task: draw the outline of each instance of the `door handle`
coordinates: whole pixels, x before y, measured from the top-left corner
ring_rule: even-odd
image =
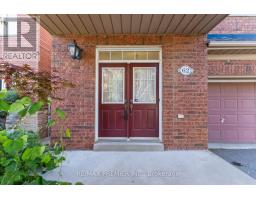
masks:
[[[225,120],[225,118],[221,118],[221,123],[223,124]]]
[[[127,120],[128,120],[128,102],[126,99],[124,106],[124,119]]]
[[[130,100],[129,108],[130,112],[131,114],[133,110],[133,100]]]

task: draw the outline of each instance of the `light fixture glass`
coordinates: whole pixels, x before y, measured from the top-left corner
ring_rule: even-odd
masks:
[[[70,55],[73,59],[80,59],[81,57],[81,53],[82,49],[78,46],[75,40],[73,41],[75,42],[68,44],[68,48]]]

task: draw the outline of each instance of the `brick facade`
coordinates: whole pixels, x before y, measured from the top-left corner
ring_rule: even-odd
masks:
[[[211,61],[212,60],[208,61],[209,70],[208,73],[209,76],[256,76],[256,61],[254,60],[247,60],[249,61],[243,60],[223,60]]]
[[[243,34],[241,33],[248,34],[255,34],[256,32],[256,16],[230,16],[228,17],[227,17],[213,29],[210,33],[221,34]]]
[[[255,76],[256,74],[256,60],[239,60],[239,58],[235,60],[228,60],[230,59],[222,60],[209,60],[208,62],[209,68],[208,75],[211,76]],[[230,16],[226,18],[223,21],[215,27],[210,33],[221,34],[256,34],[256,16]]]
[[[207,142],[207,71],[208,73],[206,50],[206,39],[205,35],[192,36],[172,35],[159,36],[153,35],[116,35],[114,36],[83,36],[77,37],[73,36],[59,37],[53,37],[52,56],[52,73],[57,73],[76,84],[76,87],[72,89],[64,89],[60,93],[65,100],[59,102],[55,101],[53,109],[59,106],[67,112],[68,119],[64,122],[72,131],[72,137],[65,140],[67,148],[74,149],[92,149],[94,143],[95,133],[95,99],[96,65],[95,61],[96,45],[162,45],[163,73],[163,140],[165,149],[207,149]],[[75,39],[83,51],[82,60],[72,60],[67,50],[67,44]],[[191,76],[185,77],[178,73],[177,69],[181,66],[186,64],[194,68],[194,72]],[[61,124],[59,124],[52,129],[52,141],[54,142],[57,138]],[[177,119],[177,113],[186,115],[184,119]]]

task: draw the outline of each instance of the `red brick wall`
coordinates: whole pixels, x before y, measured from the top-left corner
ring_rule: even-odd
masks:
[[[231,33],[235,34],[244,33],[256,33],[256,16],[230,16],[226,18],[213,29],[210,33],[224,34]]]
[[[51,53],[52,41],[52,37],[44,28],[40,26],[40,55],[39,66],[39,70],[51,72]]]
[[[53,109],[60,105],[67,113],[68,119],[64,124],[72,129],[72,137],[65,140],[67,148],[76,149],[91,149],[94,143],[95,103],[95,75],[96,71],[95,58],[96,45],[162,45],[163,55],[163,141],[166,149],[207,149],[207,71],[208,73],[206,55],[205,36],[175,36],[169,35],[161,37],[152,35],[148,36],[136,35],[120,35],[106,37],[102,36],[60,37],[53,38],[52,57],[52,72],[60,75],[76,84],[75,89],[64,89],[60,93],[64,99],[62,102],[54,102]],[[69,55],[67,49],[67,44],[74,39],[76,39],[77,43],[83,50],[83,58],[80,60],[72,60]],[[178,67],[187,64],[195,69],[193,76],[184,77],[177,72]],[[60,125],[58,125],[52,129],[52,141],[55,141]],[[177,113],[185,114],[185,119],[177,119]]]
[[[208,73],[209,76],[255,76],[256,74],[256,61],[248,60],[229,60],[231,61],[223,60],[220,60],[216,61],[208,61],[209,70]]]

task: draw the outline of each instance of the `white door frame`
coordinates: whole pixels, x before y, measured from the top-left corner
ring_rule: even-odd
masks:
[[[96,53],[95,60],[96,58],[95,64],[96,62],[95,87],[95,142],[96,142],[100,139],[128,139],[125,137],[126,138],[114,137],[99,137],[98,127],[99,123],[98,119],[99,115],[99,105],[98,107],[99,101],[99,63],[151,63],[149,62],[159,63],[159,100],[160,98],[159,105],[159,138],[158,138],[162,143],[162,126],[163,128],[162,119],[162,96],[163,98],[162,91],[162,47],[158,45],[154,46],[149,46],[145,45],[141,46],[135,46],[131,45],[127,46],[122,46],[116,45],[118,46],[96,46]],[[99,61],[99,52],[101,51],[159,51],[159,60],[109,60]],[[146,138],[139,137],[135,139],[151,140],[157,138],[145,137]]]

